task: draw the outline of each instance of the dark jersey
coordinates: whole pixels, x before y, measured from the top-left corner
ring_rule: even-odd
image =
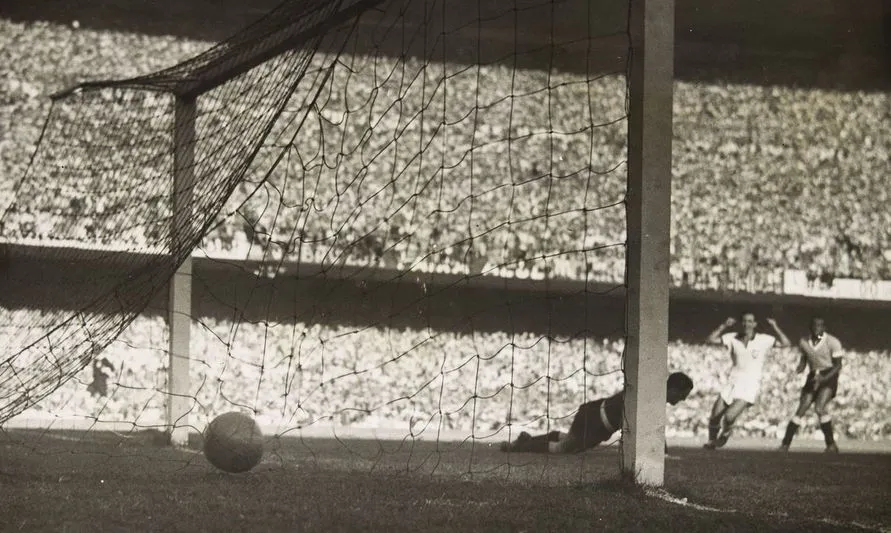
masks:
[[[594,447],[607,440],[622,427],[622,417],[624,405],[624,392],[620,392],[615,395],[604,399],[595,400],[581,405],[573,420],[567,440],[572,443],[571,448],[575,451],[583,451]]]

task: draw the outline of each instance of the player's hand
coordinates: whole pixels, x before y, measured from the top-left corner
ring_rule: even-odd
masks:
[[[778,326],[777,321],[773,318],[767,318],[766,321],[769,325],[775,329],[779,327]]]
[[[726,328],[733,327],[736,323],[736,319],[732,317],[729,317],[724,321],[723,326]]]

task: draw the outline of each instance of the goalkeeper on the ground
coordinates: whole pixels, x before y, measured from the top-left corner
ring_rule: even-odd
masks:
[[[580,406],[567,433],[554,430],[546,434],[534,436],[522,431],[515,441],[502,443],[501,450],[511,452],[556,453],[575,453],[584,451],[594,447],[607,440],[622,427],[624,402],[624,390],[610,397],[585,403]],[[692,378],[681,372],[674,372],[667,379],[667,403],[674,405],[687,398],[693,388]]]

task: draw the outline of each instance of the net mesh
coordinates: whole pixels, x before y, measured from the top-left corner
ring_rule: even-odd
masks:
[[[55,96],[37,151],[2,215],[2,235],[22,256],[33,255],[89,265],[89,275],[47,281],[69,312],[21,309],[7,312],[0,376],[0,424],[21,413],[88,414],[91,422],[125,422],[134,428],[163,427],[168,339],[162,310],[153,306],[182,262],[192,255],[196,299],[192,313],[190,423],[200,430],[211,417],[229,410],[247,410],[279,435],[308,433],[322,426],[392,432],[415,437],[452,431],[473,439],[514,437],[518,427],[538,431],[566,425],[580,402],[620,391],[624,322],[621,300],[615,317],[588,316],[590,298],[604,298],[623,285],[627,39],[624,12],[552,0],[451,3],[429,2],[286,2],[239,34],[174,67],[144,77],[84,84]],[[175,120],[189,114],[194,98],[194,135]]]

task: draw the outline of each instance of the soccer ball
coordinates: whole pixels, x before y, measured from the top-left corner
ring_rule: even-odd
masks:
[[[240,473],[249,471],[259,463],[263,454],[263,436],[258,424],[252,417],[238,412],[229,412],[218,416],[210,423],[205,431],[203,449],[205,457],[215,467],[228,473]]]

